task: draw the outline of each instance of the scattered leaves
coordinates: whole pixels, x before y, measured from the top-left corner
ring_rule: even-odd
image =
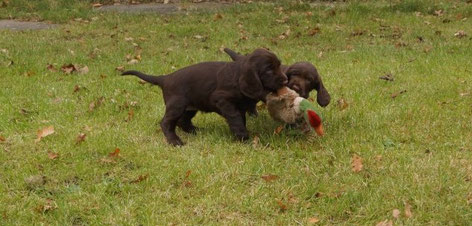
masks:
[[[340,98],[337,102],[338,108],[341,110],[345,110],[349,105],[347,102],[344,98]]]
[[[396,209],[395,208],[392,212],[392,216],[396,219],[398,219],[400,215],[400,210]]]
[[[54,133],[55,131],[54,132],[54,128],[53,126],[49,126],[47,127],[46,127],[37,131],[37,139],[35,139],[35,142],[39,142],[41,139]]]
[[[318,27],[314,27],[314,28],[309,30],[308,33],[309,36],[314,36],[320,33],[321,29],[317,26]]]
[[[138,183],[143,181],[147,179],[149,176],[148,174],[144,174],[146,175],[141,175],[136,179],[130,182],[131,183]]]
[[[255,135],[252,142],[253,148],[257,148],[258,147],[260,142],[260,138],[256,135],[256,137]]]
[[[353,172],[357,173],[361,171],[363,169],[362,158],[356,154],[354,154],[351,159],[351,167]]]
[[[47,65],[47,70],[51,71],[52,72],[56,72],[57,70],[54,65],[50,64]]]
[[[119,66],[114,69],[121,72],[122,72],[126,69],[125,68],[124,66]]]
[[[386,221],[382,221],[376,224],[376,226],[393,226],[393,222],[390,220],[384,220]]]
[[[277,175],[269,174],[261,176],[262,179],[267,182],[271,182],[279,178]]]
[[[319,222],[321,220],[315,217],[311,217],[313,218],[309,218],[308,221],[309,224],[315,224]]]
[[[102,105],[105,100],[105,97],[101,96],[103,97],[100,97],[96,100],[90,103],[89,106],[89,111],[92,111],[101,105]]]
[[[49,151],[48,154],[48,158],[52,160],[53,160],[59,157],[59,154],[54,152]]]
[[[468,35],[464,32],[466,31],[461,30],[457,31],[454,35],[455,37],[460,38],[466,37]]]
[[[64,64],[61,68],[62,71],[66,74],[70,74],[74,72],[75,71],[77,71],[77,67],[75,65],[71,64]]]
[[[409,203],[405,203],[405,209],[404,211],[405,217],[410,218],[414,215],[412,213],[411,210],[411,205]]]
[[[36,211],[42,213],[43,213],[53,210],[57,208],[57,204],[52,200],[51,199],[47,199],[45,203],[40,205],[37,208],[36,206]]]
[[[274,131],[274,135],[278,135],[279,134],[283,131],[284,127],[284,125],[281,125],[277,127]]]
[[[107,156],[114,158],[118,158],[120,155],[120,149],[118,148],[116,148],[114,152],[109,153],[109,155]]]
[[[394,93],[391,95],[391,98],[395,98],[401,94],[405,93],[406,92],[408,91],[406,90],[401,90],[401,91]]]
[[[394,80],[394,78],[392,74],[388,73],[389,74],[386,74],[382,76],[379,77],[379,79],[380,79],[393,82]]]
[[[286,204],[284,204],[281,200],[277,200],[277,203],[279,207],[281,212],[285,212],[288,208]]]
[[[85,133],[81,133],[77,136],[76,140],[76,144],[79,144],[83,142],[84,140],[85,142],[86,135]]]

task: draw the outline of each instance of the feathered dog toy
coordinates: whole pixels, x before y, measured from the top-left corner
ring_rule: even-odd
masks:
[[[323,128],[322,124],[321,119],[315,111],[314,106],[306,99],[299,96],[295,91],[288,88],[288,87],[284,87],[276,91],[278,93],[271,93],[267,95],[266,100],[267,108],[271,117],[276,120],[290,124],[293,124],[297,122],[302,118],[304,118],[307,124],[311,126],[319,136],[323,136],[324,134]]]

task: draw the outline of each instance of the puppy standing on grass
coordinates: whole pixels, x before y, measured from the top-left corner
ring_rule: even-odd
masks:
[[[196,132],[196,127],[192,124],[191,120],[199,110],[205,112],[216,112],[225,118],[232,132],[238,140],[247,140],[249,136],[246,126],[246,112],[259,101],[264,100],[267,94],[277,90],[287,84],[287,76],[281,71],[280,61],[275,54],[264,49],[258,49],[246,56],[242,56],[233,62],[205,62],[189,66],[167,75],[159,76],[147,75],[137,71],[125,71],[121,75],[134,75],[146,81],[159,86],[163,91],[163,96],[166,107],[165,114],[160,124],[168,143],[179,146],[184,144],[175,131],[176,126],[180,127],[184,132],[191,133]]]

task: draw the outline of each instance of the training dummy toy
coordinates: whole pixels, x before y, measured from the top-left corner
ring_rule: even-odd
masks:
[[[290,89],[287,87],[282,87],[275,93],[271,93],[266,96],[266,102],[269,113],[272,118],[278,121],[284,122],[288,124],[294,124],[298,122],[303,118],[307,124],[312,127],[319,136],[323,136],[324,134],[323,128],[322,124],[321,119],[315,111],[314,106],[306,99],[299,96],[295,91]]]

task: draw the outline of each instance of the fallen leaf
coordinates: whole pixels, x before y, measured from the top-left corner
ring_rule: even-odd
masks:
[[[260,142],[260,138],[256,135],[256,137],[255,135],[252,142],[253,148],[257,148]]]
[[[404,90],[401,90],[401,91],[394,93],[391,95],[391,98],[395,98],[399,95],[404,93],[408,91]]]
[[[461,98],[462,97],[470,95],[470,93],[468,92],[463,92],[461,93],[460,94]]]
[[[129,37],[125,37],[125,41],[133,41],[134,39],[135,38]]]
[[[93,111],[93,110],[101,105],[105,100],[105,99],[103,96],[94,101],[89,104],[89,111]]]
[[[139,63],[140,62],[136,59],[130,59],[132,60],[128,61],[128,64],[131,65]]]
[[[203,39],[204,37],[200,35],[195,35],[194,38],[199,39]]]
[[[360,36],[364,34],[365,32],[366,31],[362,30],[357,29],[359,30],[355,30],[351,32],[351,36]]]
[[[277,203],[279,207],[281,212],[285,212],[288,208],[286,204],[284,204],[281,200],[277,200]]]
[[[309,225],[310,224],[315,224],[319,222],[320,220],[318,218],[314,217],[310,218],[308,220]]]
[[[318,27],[316,27],[308,31],[308,35],[310,36],[314,36],[319,33],[320,33],[321,29]]]
[[[53,66],[55,65],[49,64],[48,63],[47,68],[48,70],[52,72],[56,72],[58,70]]]
[[[128,117],[126,121],[128,122],[132,120],[134,116],[134,113],[133,109],[130,109],[128,113]]]
[[[278,135],[279,134],[283,131],[284,127],[284,125],[281,125],[277,127],[274,131],[274,135]]]
[[[191,170],[187,170],[185,176],[186,179],[188,179],[191,174],[192,171]]]
[[[221,14],[217,13],[216,15],[215,13],[214,20],[219,20],[223,18],[223,16]]]
[[[48,158],[52,160],[53,160],[59,157],[59,154],[54,152],[48,152]]]
[[[386,74],[378,78],[380,79],[388,81],[392,81],[393,83],[394,79],[393,75],[389,73],[390,74]]]
[[[464,32],[466,31],[461,30],[457,31],[454,35],[455,37],[460,38],[466,37],[468,35]]]
[[[37,139],[35,139],[35,142],[39,142],[41,139],[54,133],[55,131],[54,132],[54,128],[53,126],[49,126],[47,127],[46,127],[37,131]]]
[[[88,66],[85,66],[81,68],[79,66],[78,70],[79,74],[86,74],[90,71],[89,70]]]
[[[70,74],[74,72],[75,71],[77,71],[77,67],[75,65],[71,64],[64,64],[61,68],[62,71],[66,74]]]
[[[271,182],[279,178],[278,177],[277,175],[267,174],[269,175],[265,175],[261,176],[262,179],[267,182]]]
[[[400,210],[396,209],[395,208],[392,212],[392,216],[396,219],[398,219],[400,215]]]
[[[118,148],[116,148],[114,152],[109,153],[109,157],[118,158],[120,154],[120,149]]]
[[[45,203],[40,205],[36,208],[36,212],[37,211],[41,213],[44,213],[55,209],[57,208],[57,204],[52,200],[51,199],[47,199]]]
[[[26,186],[29,190],[33,190],[43,186],[46,182],[46,177],[41,175],[33,175],[25,179]]]
[[[125,68],[124,66],[119,66],[114,69],[121,72],[122,72],[126,69]]]
[[[113,159],[107,158],[102,158],[100,161],[103,163],[115,163],[117,162]]]
[[[6,64],[7,67],[11,67],[10,66],[14,65],[14,61],[10,60],[8,60],[8,62]]]
[[[0,135],[0,142],[5,142],[6,140],[6,138]]]
[[[337,101],[338,106],[340,110],[345,110],[349,105],[345,99],[341,98]]]
[[[85,133],[81,133],[77,136],[76,140],[76,144],[79,144],[83,142],[84,140],[85,142],[86,135]]]
[[[439,17],[443,15],[444,11],[441,9],[440,10],[436,10],[433,12],[433,16],[434,15]]]
[[[102,6],[102,4],[100,3],[94,3],[93,5],[92,3],[92,7],[97,8]]]
[[[393,222],[390,220],[391,221],[387,220],[384,220],[386,221],[382,221],[376,224],[376,226],[393,226]]]
[[[409,203],[405,203],[405,212],[404,210],[405,217],[410,218],[413,216],[411,210],[411,205]]]
[[[147,179],[149,175],[147,174],[145,175],[141,175],[136,179],[130,182],[131,183],[138,183],[142,181]]]
[[[362,158],[356,154],[355,153],[352,157],[351,162],[352,171],[356,173],[361,171],[363,169]]]
[[[278,37],[278,38],[282,40],[285,39],[290,35],[291,31],[292,30],[288,29],[283,33]]]
[[[73,93],[74,93],[78,92],[81,88],[79,85],[75,85],[74,88]]]

